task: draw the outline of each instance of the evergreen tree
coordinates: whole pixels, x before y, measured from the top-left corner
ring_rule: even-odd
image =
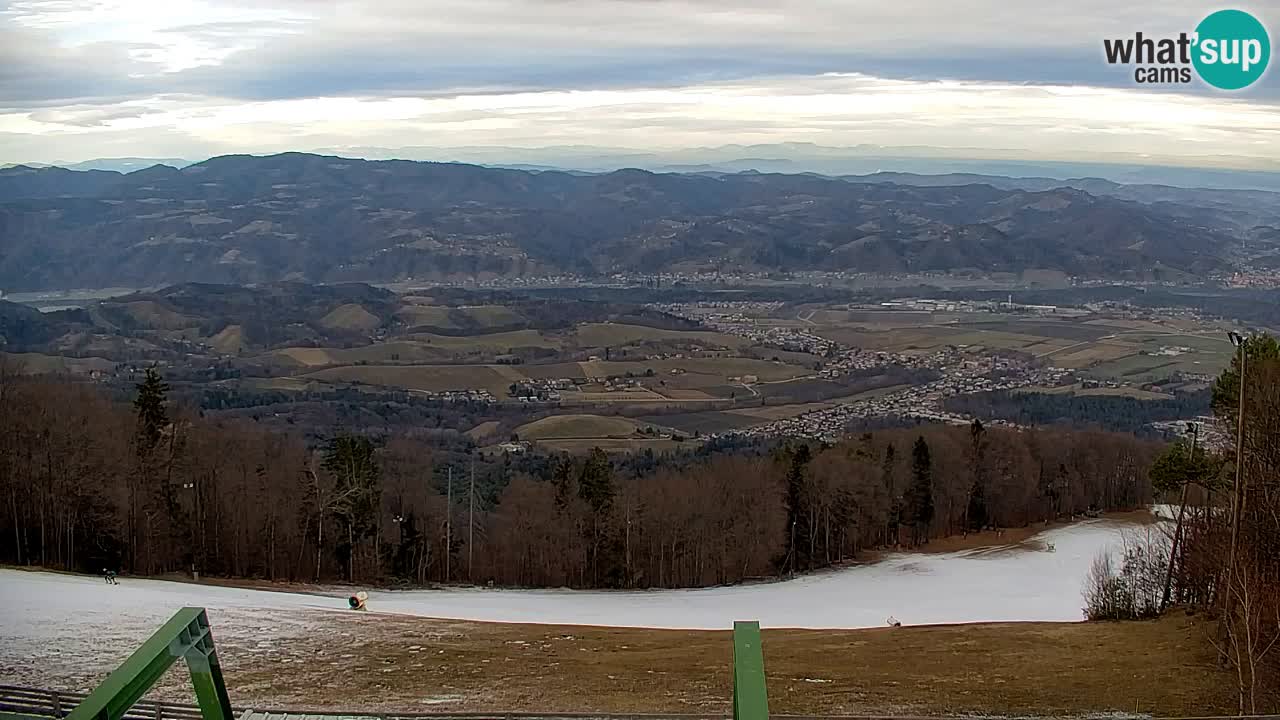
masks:
[[[807,569],[812,567],[812,559],[808,554],[809,540],[812,532],[808,514],[803,511],[806,472],[808,465],[812,459],[812,451],[808,445],[802,443],[789,453],[789,462],[786,477],[787,494],[788,540],[787,569],[794,571],[802,565]]]
[[[1240,391],[1240,354],[1238,350],[1232,355],[1231,365],[1218,376],[1212,388],[1212,410],[1217,417],[1225,421],[1234,435],[1236,424],[1236,416]],[[1280,344],[1275,337],[1267,334],[1258,334],[1248,337],[1245,341],[1246,376],[1252,376],[1251,368],[1260,368],[1266,363],[1280,361]]]
[[[881,467],[881,479],[889,498],[889,502],[885,527],[886,532],[885,545],[896,546],[899,541],[898,537],[902,518],[902,501],[897,491],[895,479],[896,451],[894,444],[889,444],[886,448]]]
[[[381,475],[372,442],[368,438],[343,434],[331,440],[324,456],[323,468],[334,477],[335,484],[332,500],[333,513],[341,519],[346,530],[347,542],[339,549],[344,552],[347,561],[348,581],[354,581],[354,563],[358,542],[374,534],[381,496],[380,481]]]
[[[919,436],[912,448],[912,482],[907,494],[904,513],[912,528],[912,545],[918,545],[927,539],[928,531],[934,515],[934,506],[932,494],[932,463],[930,447],[923,437]]]
[[[965,530],[979,530],[986,525],[987,516],[985,467],[986,463],[986,429],[979,420],[975,419],[970,427],[971,457],[971,484],[965,513]]]
[[[167,411],[167,395],[169,387],[163,380],[154,366],[146,369],[143,382],[137,385],[137,394],[133,403],[137,418],[138,447],[140,452],[150,451],[158,444],[169,422]]]
[[[592,449],[585,461],[579,475],[578,492],[580,498],[586,502],[594,513],[604,513],[611,509],[615,495],[612,464],[603,450],[597,447]]]
[[[587,506],[587,514],[583,527],[590,555],[592,585],[599,585],[602,577],[609,579],[611,584],[616,583],[620,578],[616,549],[616,537],[612,532],[614,525],[612,521],[615,495],[612,465],[606,453],[598,447],[592,449],[582,466],[578,480],[578,496]]]
[[[575,492],[573,485],[573,462],[567,455],[559,458],[553,465],[551,479],[555,489],[555,502],[557,510],[563,513],[569,508],[569,503]]]

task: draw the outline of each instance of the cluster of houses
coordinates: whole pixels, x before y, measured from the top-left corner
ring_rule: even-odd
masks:
[[[957,395],[1012,389],[1045,383],[1056,384],[1070,372],[1060,368],[1034,368],[1028,364],[1010,358],[994,356],[973,356],[948,348],[926,356],[897,356],[887,353],[875,354],[880,362],[897,358],[905,365],[937,369],[943,376],[937,380],[867,399],[827,407],[797,416],[747,428],[727,432],[722,435],[766,437],[798,437],[830,442],[839,438],[850,424],[858,420],[879,417],[904,417],[956,424],[968,424],[972,418],[942,409],[943,399]]]

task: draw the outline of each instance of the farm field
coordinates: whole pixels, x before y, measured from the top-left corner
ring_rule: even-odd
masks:
[[[644,429],[651,428],[656,431],[665,430],[656,423],[640,422],[626,417],[581,414],[551,416],[518,427],[515,431],[522,440],[581,439],[599,438],[631,439]]]
[[[508,352],[510,348],[532,347],[557,349],[564,346],[560,339],[537,330],[518,330],[502,332],[455,336],[426,333],[414,333],[404,337],[432,348],[465,352],[486,350],[501,353]]]
[[[646,342],[673,342],[703,343],[709,346],[720,346],[732,348],[740,348],[751,343],[746,338],[722,333],[702,331],[670,330],[618,323],[584,323],[577,326],[575,334],[577,344],[582,347],[601,347]]]
[[[455,307],[421,304],[414,304],[401,308],[397,313],[397,317],[412,328],[467,329],[479,331],[517,326],[528,322],[523,316],[507,307],[498,305]]]
[[[1230,361],[1231,349],[1223,330],[1212,323],[1197,323],[1183,319],[1168,322],[1088,317],[1022,317],[984,313],[968,313],[945,317],[939,313],[865,310],[860,312],[814,312],[812,321],[823,320],[812,331],[828,339],[868,350],[897,352],[908,354],[930,352],[949,345],[1015,350],[1041,358],[1055,366],[1079,370],[1093,377],[1141,383],[1162,379],[1176,372],[1214,375]],[[1180,355],[1155,355],[1164,348],[1188,348]]]
[[[1074,384],[1056,387],[1030,387],[1019,390],[1018,392],[1028,392],[1048,394],[1073,394],[1083,396],[1122,396],[1145,400],[1153,400],[1168,399],[1174,396],[1169,394],[1150,391],[1134,387],[1123,387],[1111,388],[1105,387],[1085,388],[1080,384]]]
[[[432,363],[449,361],[454,355],[445,348],[412,341],[396,341],[351,348],[322,348],[300,347],[286,348],[269,353],[267,357],[284,358],[304,366],[316,367],[365,363]]]
[[[539,441],[540,446],[553,451],[574,454],[585,454],[595,449],[599,449],[609,454],[629,454],[648,450],[657,453],[665,453],[683,449],[693,449],[699,446],[700,442],[693,439],[686,439],[682,441],[672,439],[636,437],[632,438],[554,439]]]
[[[767,418],[759,418],[736,414],[732,411],[716,411],[707,411],[660,415],[643,416],[639,419],[645,422],[664,425],[689,434],[697,433],[708,434],[743,428],[766,422]]]
[[[329,382],[361,383],[372,385],[435,392],[463,389],[484,389],[498,397],[506,396],[512,380],[492,367],[481,365],[365,365],[323,369],[300,377]]]

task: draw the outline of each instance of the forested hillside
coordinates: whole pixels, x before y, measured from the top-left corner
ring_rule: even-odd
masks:
[[[8,366],[0,378],[0,482],[7,512],[0,516],[0,557],[4,562],[95,571],[107,566],[147,574],[198,569],[205,575],[300,580],[488,582],[510,585],[600,587],[668,587],[712,585],[823,567],[885,545],[915,545],[971,527],[1025,525],[1084,511],[1132,509],[1151,499],[1146,470],[1159,446],[1122,435],[1093,432],[1026,432],[940,426],[869,433],[832,447],[785,445],[766,453],[714,453],[677,463],[635,459],[620,463],[597,451],[580,458],[479,458],[482,480],[472,515],[468,457],[411,436],[368,438],[337,433],[310,448],[299,436],[265,431],[256,423],[207,419],[169,404],[164,381],[153,372],[140,384],[133,407],[111,403],[91,386],[52,379],[17,377]]]
[[[180,169],[159,166],[127,174],[77,173],[57,168],[0,170],[0,282],[6,290],[94,287],[145,287],[193,281],[251,283],[298,279],[315,282],[424,280],[433,278],[668,271],[695,268],[726,272],[818,269],[875,272],[1059,270],[1074,275],[1134,278],[1175,278],[1230,268],[1247,228],[1222,228],[1214,212],[1180,205],[1178,216],[1149,205],[1063,188],[1030,191],[981,185],[926,187],[854,182],[817,176],[747,173],[735,175],[658,174],[628,169],[594,176],[502,169],[456,164],[364,160],[291,153],[266,157],[222,156]]]

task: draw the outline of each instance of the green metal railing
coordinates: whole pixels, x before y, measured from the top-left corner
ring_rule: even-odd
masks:
[[[68,720],[123,720],[126,713],[161,677],[179,658],[186,661],[203,720],[233,720],[233,714],[217,657],[207,617],[204,608],[187,607],[181,610],[153,635],[67,716]]]
[[[757,621],[739,621],[734,623],[733,672],[733,720],[767,720],[769,716],[760,627]]]
[[[181,659],[186,661],[195,693],[200,717],[204,720],[235,720],[219,664],[205,609],[190,607],[179,611],[106,679],[65,716],[65,720],[125,720],[130,711],[174,663]],[[759,622],[739,621],[733,625],[733,720],[769,720],[768,706]],[[31,720],[35,714],[0,712],[0,720]],[[55,717],[62,717],[57,694],[53,694],[51,711]],[[158,705],[155,714],[159,719],[161,715]]]

